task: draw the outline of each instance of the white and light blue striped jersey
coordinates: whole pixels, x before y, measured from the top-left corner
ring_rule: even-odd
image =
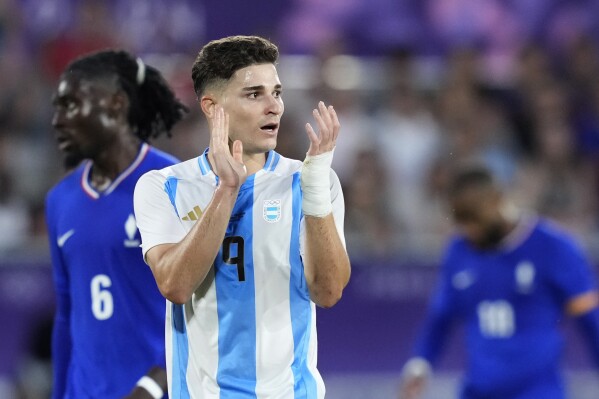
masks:
[[[324,385],[317,368],[317,346],[315,306],[310,298],[302,262],[303,234],[302,194],[300,186],[301,161],[292,160],[270,150],[263,169],[248,177],[240,189],[221,248],[207,277],[185,305],[167,304],[166,346],[170,399],[242,399],[246,398],[269,399],[315,399],[324,397]],[[159,244],[179,242],[189,231],[212,199],[219,179],[210,168],[206,151],[199,157],[161,170],[148,173],[139,180],[135,193],[136,218],[141,235],[144,256],[150,248]],[[343,231],[344,203],[340,183],[335,173],[331,169],[331,197],[335,221],[341,240],[345,243]]]

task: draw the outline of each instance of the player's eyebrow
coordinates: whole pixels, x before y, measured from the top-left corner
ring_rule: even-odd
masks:
[[[259,85],[255,86],[245,87],[241,90],[244,91],[255,91],[264,90],[264,86],[262,85]]]
[[[57,93],[56,93],[52,95],[51,99],[51,103],[54,105],[55,105],[61,102],[65,102],[64,101],[67,96]]]
[[[253,91],[258,91],[265,90],[265,86],[263,85],[257,85],[255,86],[245,87],[241,90],[244,91],[248,91],[246,92]],[[279,90],[283,87],[282,86],[281,84],[277,84],[276,86],[275,84],[275,90]]]

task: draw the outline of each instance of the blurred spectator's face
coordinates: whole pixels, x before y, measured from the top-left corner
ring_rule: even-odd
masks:
[[[75,166],[84,159],[94,159],[106,146],[115,135],[110,133],[116,131],[119,121],[114,117],[116,111],[114,99],[116,95],[114,85],[107,82],[85,80],[73,75],[62,76],[53,99],[54,113],[52,121],[53,126],[56,130],[56,136],[58,147],[65,155],[65,165],[69,168]]]
[[[240,140],[243,144],[244,154],[255,154],[264,153],[275,148],[280,124],[280,119],[284,111],[284,106],[281,94],[281,84],[275,66],[271,64],[259,64],[249,66],[236,71],[221,94],[220,101],[225,111],[229,116],[229,136],[231,141]]]
[[[475,246],[482,249],[488,249],[497,246],[503,238],[504,234],[503,221],[500,210],[501,201],[500,194],[491,188],[481,187],[474,187],[465,189],[460,193],[455,195],[450,201],[451,210],[454,221],[457,226],[469,242]]]

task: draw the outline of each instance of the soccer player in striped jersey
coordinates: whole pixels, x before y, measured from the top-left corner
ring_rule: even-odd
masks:
[[[599,296],[594,272],[575,240],[565,231],[543,218],[518,211],[509,201],[486,168],[472,165],[457,172],[449,191],[449,201],[454,220],[461,232],[450,241],[441,270],[438,288],[431,302],[430,309],[415,349],[415,355],[403,368],[401,398],[412,399],[421,397],[432,365],[438,358],[453,321],[464,322],[466,335],[467,367],[460,398],[467,399],[565,399],[565,391],[560,372],[562,341],[558,322],[567,314],[576,319],[587,339],[593,359],[599,367]]]
[[[201,50],[192,68],[192,75],[199,105],[207,118],[211,133],[209,148],[196,158],[143,176],[137,184],[134,199],[136,216],[142,239],[142,250],[162,292],[168,300],[166,337],[169,396],[173,399],[246,398],[315,399],[324,397],[324,384],[316,367],[317,353],[315,306],[331,307],[339,300],[351,273],[343,232],[344,202],[338,178],[330,166],[340,126],[333,107],[321,102],[313,112],[318,129],[306,124],[310,145],[304,162],[283,157],[275,151],[283,111],[282,88],[277,72],[278,49],[272,42],[256,36],[234,36],[210,42]]]
[[[159,71],[124,51],[108,50],[84,56],[72,62],[62,74],[53,100],[55,110],[53,121],[59,148],[65,155],[65,164],[70,171],[46,196],[46,214],[57,299],[57,306],[52,343],[54,374],[52,399],[111,398],[162,398],[166,389],[164,337],[165,301],[158,289],[151,272],[143,260],[133,209],[133,191],[138,178],[147,171],[165,167],[179,161],[173,157],[150,146],[148,140],[163,134],[170,134],[170,129],[187,113],[187,108],[177,100]]]

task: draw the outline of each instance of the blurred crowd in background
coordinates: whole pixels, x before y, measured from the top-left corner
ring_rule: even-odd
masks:
[[[191,115],[175,131],[172,139],[154,143],[184,160],[198,155],[208,142],[208,132],[196,105],[189,70],[197,51],[208,40],[231,34],[261,34],[279,43],[282,54],[280,69],[287,109],[280,134],[279,153],[302,159],[307,146],[303,124],[311,120],[310,111],[321,98],[337,108],[343,128],[333,164],[344,185],[347,204],[346,230],[350,255],[369,264],[413,262],[432,263],[437,258],[452,224],[442,202],[446,173],[451,166],[466,159],[480,160],[492,166],[519,204],[556,219],[579,236],[593,256],[599,256],[599,220],[597,162],[599,158],[599,23],[599,1],[411,0],[298,0],[245,2],[225,1],[211,4],[188,0],[128,0],[94,1],[57,0],[5,0],[0,3],[0,258],[47,257],[43,202],[46,192],[63,175],[61,159],[53,140],[51,97],[61,70],[76,56],[107,47],[124,47],[163,71],[181,99],[193,109]]]
[[[0,0],[0,265],[28,262],[50,266],[44,217],[44,196],[63,174],[62,159],[53,138],[51,98],[62,70],[73,58],[88,52],[109,47],[126,48],[163,72],[178,95],[193,110],[168,138],[153,143],[183,160],[195,157],[208,145],[209,134],[192,89],[190,70],[197,51],[209,40],[232,34],[261,34],[279,44],[282,55],[279,70],[286,109],[280,130],[278,152],[302,160],[308,145],[303,124],[312,122],[311,111],[320,99],[335,106],[342,125],[333,165],[343,184],[346,201],[346,236],[348,250],[355,266],[371,268],[420,264],[435,266],[452,225],[443,198],[449,169],[466,160],[483,162],[492,167],[518,205],[553,218],[575,234],[595,261],[599,260],[599,17],[599,0],[220,0]],[[47,382],[47,371],[33,372],[33,380]],[[37,332],[48,338],[50,325]],[[36,398],[32,390],[23,397]]]

